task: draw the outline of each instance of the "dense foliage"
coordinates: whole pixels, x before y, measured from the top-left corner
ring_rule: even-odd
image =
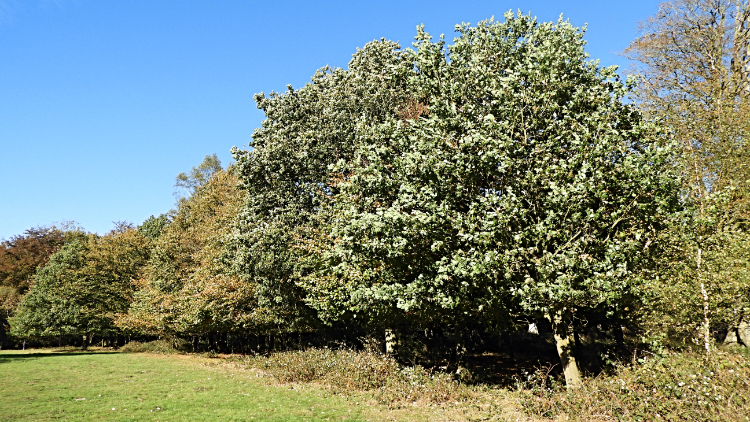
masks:
[[[146,262],[150,251],[150,242],[137,229],[125,228],[121,231],[114,231],[105,236],[90,235],[71,241],[50,257],[49,263],[38,270],[35,276],[35,286],[21,301],[12,320],[12,333],[20,337],[44,337],[79,334],[84,336],[84,347],[94,334],[101,336],[111,335],[117,331],[114,325],[115,314],[127,311],[133,292],[132,280]]]
[[[201,185],[196,187],[192,195],[179,203],[176,211],[166,218],[170,221],[160,232],[153,245],[148,262],[143,271],[133,282],[137,289],[128,313],[122,312],[118,318],[118,325],[130,332],[160,335],[201,334],[211,331],[227,331],[253,324],[255,296],[253,286],[225,274],[226,265],[221,254],[221,242],[237,209],[240,197],[236,190],[237,180],[231,171],[218,170]]]
[[[44,266],[50,257],[54,253],[65,244],[66,238],[69,240],[74,237],[74,232],[65,231],[53,226],[30,228],[21,235],[14,236],[10,239],[0,244],[0,347],[6,343],[6,333],[9,328],[8,319],[15,311],[23,296],[33,287],[34,279],[34,274],[40,266]]]
[[[240,221],[256,230],[239,227],[239,273],[256,279],[281,302],[309,304],[324,320],[361,319],[367,322],[450,324],[459,327],[466,322],[548,318],[565,340],[574,311],[600,309],[619,316],[636,292],[641,268],[649,263],[649,249],[677,206],[678,178],[670,162],[672,151],[654,128],[643,122],[634,106],[622,103],[628,88],[619,82],[613,69],[602,69],[587,60],[581,31],[564,22],[540,24],[529,16],[508,14],[505,23],[490,21],[457,27],[460,35],[449,48],[420,29],[414,50],[403,51],[388,42],[374,42],[356,54],[347,72],[319,73],[309,86],[259,102],[270,118],[256,134],[253,152],[237,153],[238,165],[249,196]],[[365,86],[373,98],[386,98],[378,115],[365,104],[339,102],[339,91],[347,91],[350,78]],[[255,243],[272,233],[275,247],[259,251]],[[305,113],[300,113],[299,96],[315,93]],[[401,84],[402,97],[394,95],[394,84]],[[299,158],[278,152],[303,151]],[[334,137],[345,123],[350,127]],[[348,107],[344,117],[337,107]],[[301,240],[289,242],[297,232]]]
[[[406,90],[406,79],[413,66],[408,53],[401,51],[395,43],[382,40],[369,43],[354,55],[347,70],[324,68],[317,72],[310,83],[295,91],[290,85],[287,93],[255,96],[258,106],[268,115],[262,126],[254,132],[251,151],[233,150],[237,161],[237,169],[246,198],[240,211],[228,247],[233,260],[233,270],[240,276],[257,284],[259,305],[277,310],[275,315],[283,329],[305,329],[316,324],[316,314],[304,304],[305,292],[295,281],[300,276],[300,252],[297,248],[296,228],[310,227],[312,216],[320,206],[321,199],[335,187],[333,181],[340,176],[330,173],[329,166],[339,161],[349,162],[354,155],[362,132],[407,108],[412,100]]]

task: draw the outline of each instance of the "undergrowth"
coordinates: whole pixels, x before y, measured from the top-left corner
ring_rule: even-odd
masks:
[[[316,383],[324,385],[341,395],[367,392],[380,403],[395,407],[411,404],[432,405],[456,405],[460,407],[485,409],[481,417],[496,416],[511,409],[505,407],[501,410],[496,408],[497,403],[514,403],[527,417],[536,420],[611,421],[750,421],[750,353],[719,349],[708,356],[698,352],[667,352],[628,363],[613,364],[612,368],[595,377],[584,379],[581,389],[568,391],[562,380],[553,374],[551,367],[540,369],[518,381],[512,390],[483,385],[469,385],[456,380],[448,374],[430,371],[420,366],[404,367],[392,359],[377,353],[349,350],[310,349],[245,358],[244,364],[261,370],[283,383]]]
[[[188,342],[182,341],[183,342],[177,341],[177,342],[164,339],[160,339],[148,342],[141,342],[133,341],[126,344],[120,349],[121,352],[130,353],[149,353],[170,354],[183,353]]]
[[[260,369],[282,382],[297,383],[308,383],[313,382],[325,385],[339,393],[370,391],[378,402],[396,407],[408,403],[442,404],[469,400],[472,395],[470,388],[457,382],[449,374],[432,372],[420,366],[408,367],[401,366],[393,359],[380,354],[363,351],[322,349],[307,349],[309,350],[284,352],[265,357],[259,356],[246,358],[245,364]]]
[[[585,380],[581,389],[574,391],[566,391],[563,384],[549,375],[549,371],[542,370],[530,375],[519,384],[518,392],[523,409],[530,416],[588,421],[599,420],[617,420],[640,421],[660,420],[671,421],[750,421],[750,360],[742,354],[724,351],[717,351],[709,355],[694,352],[670,353],[640,359],[628,365],[619,364],[609,373]]]

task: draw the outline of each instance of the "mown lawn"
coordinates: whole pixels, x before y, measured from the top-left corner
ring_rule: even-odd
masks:
[[[209,359],[188,356],[116,353],[99,351],[83,352],[46,350],[0,351],[0,421],[44,421],[49,420],[94,421],[100,420],[113,421],[148,420],[169,421],[312,421],[423,420],[420,415],[406,411],[391,411],[330,394],[327,390],[313,386],[276,385],[250,371],[232,368],[226,365],[211,365]]]

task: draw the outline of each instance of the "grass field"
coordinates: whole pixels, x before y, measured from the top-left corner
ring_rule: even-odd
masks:
[[[331,395],[328,390],[314,386],[277,385],[267,378],[260,378],[253,372],[221,363],[217,360],[190,356],[116,353],[103,351],[78,352],[69,350],[0,351],[0,421],[39,421],[56,420],[79,421],[130,421],[135,420],[188,421],[345,421],[426,420],[428,415],[405,410],[391,410],[341,396]]]
[[[103,350],[82,351],[45,349],[26,351],[0,351],[0,421],[150,421],[456,421],[534,421],[651,420],[750,421],[747,410],[750,405],[750,350],[716,349],[710,355],[689,350],[615,364],[608,372],[584,379],[581,389],[570,391],[538,372],[528,375],[528,380],[514,389],[482,384],[459,383],[421,372],[415,367],[394,367],[391,360],[361,351],[316,349],[278,353],[271,356],[239,357],[141,353],[119,353]]]

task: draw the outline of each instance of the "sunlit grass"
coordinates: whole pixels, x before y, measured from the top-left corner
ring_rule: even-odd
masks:
[[[277,386],[249,371],[234,370],[222,365],[206,365],[207,359],[170,355],[127,354],[99,352],[55,352],[51,350],[33,351],[0,351],[0,421],[33,421],[56,420],[85,421],[103,420],[112,421],[142,420],[179,421],[240,421],[405,420],[405,413],[396,415],[382,409],[354,404],[323,389],[312,386],[303,387]],[[419,415],[409,415],[408,419],[420,420]]]

